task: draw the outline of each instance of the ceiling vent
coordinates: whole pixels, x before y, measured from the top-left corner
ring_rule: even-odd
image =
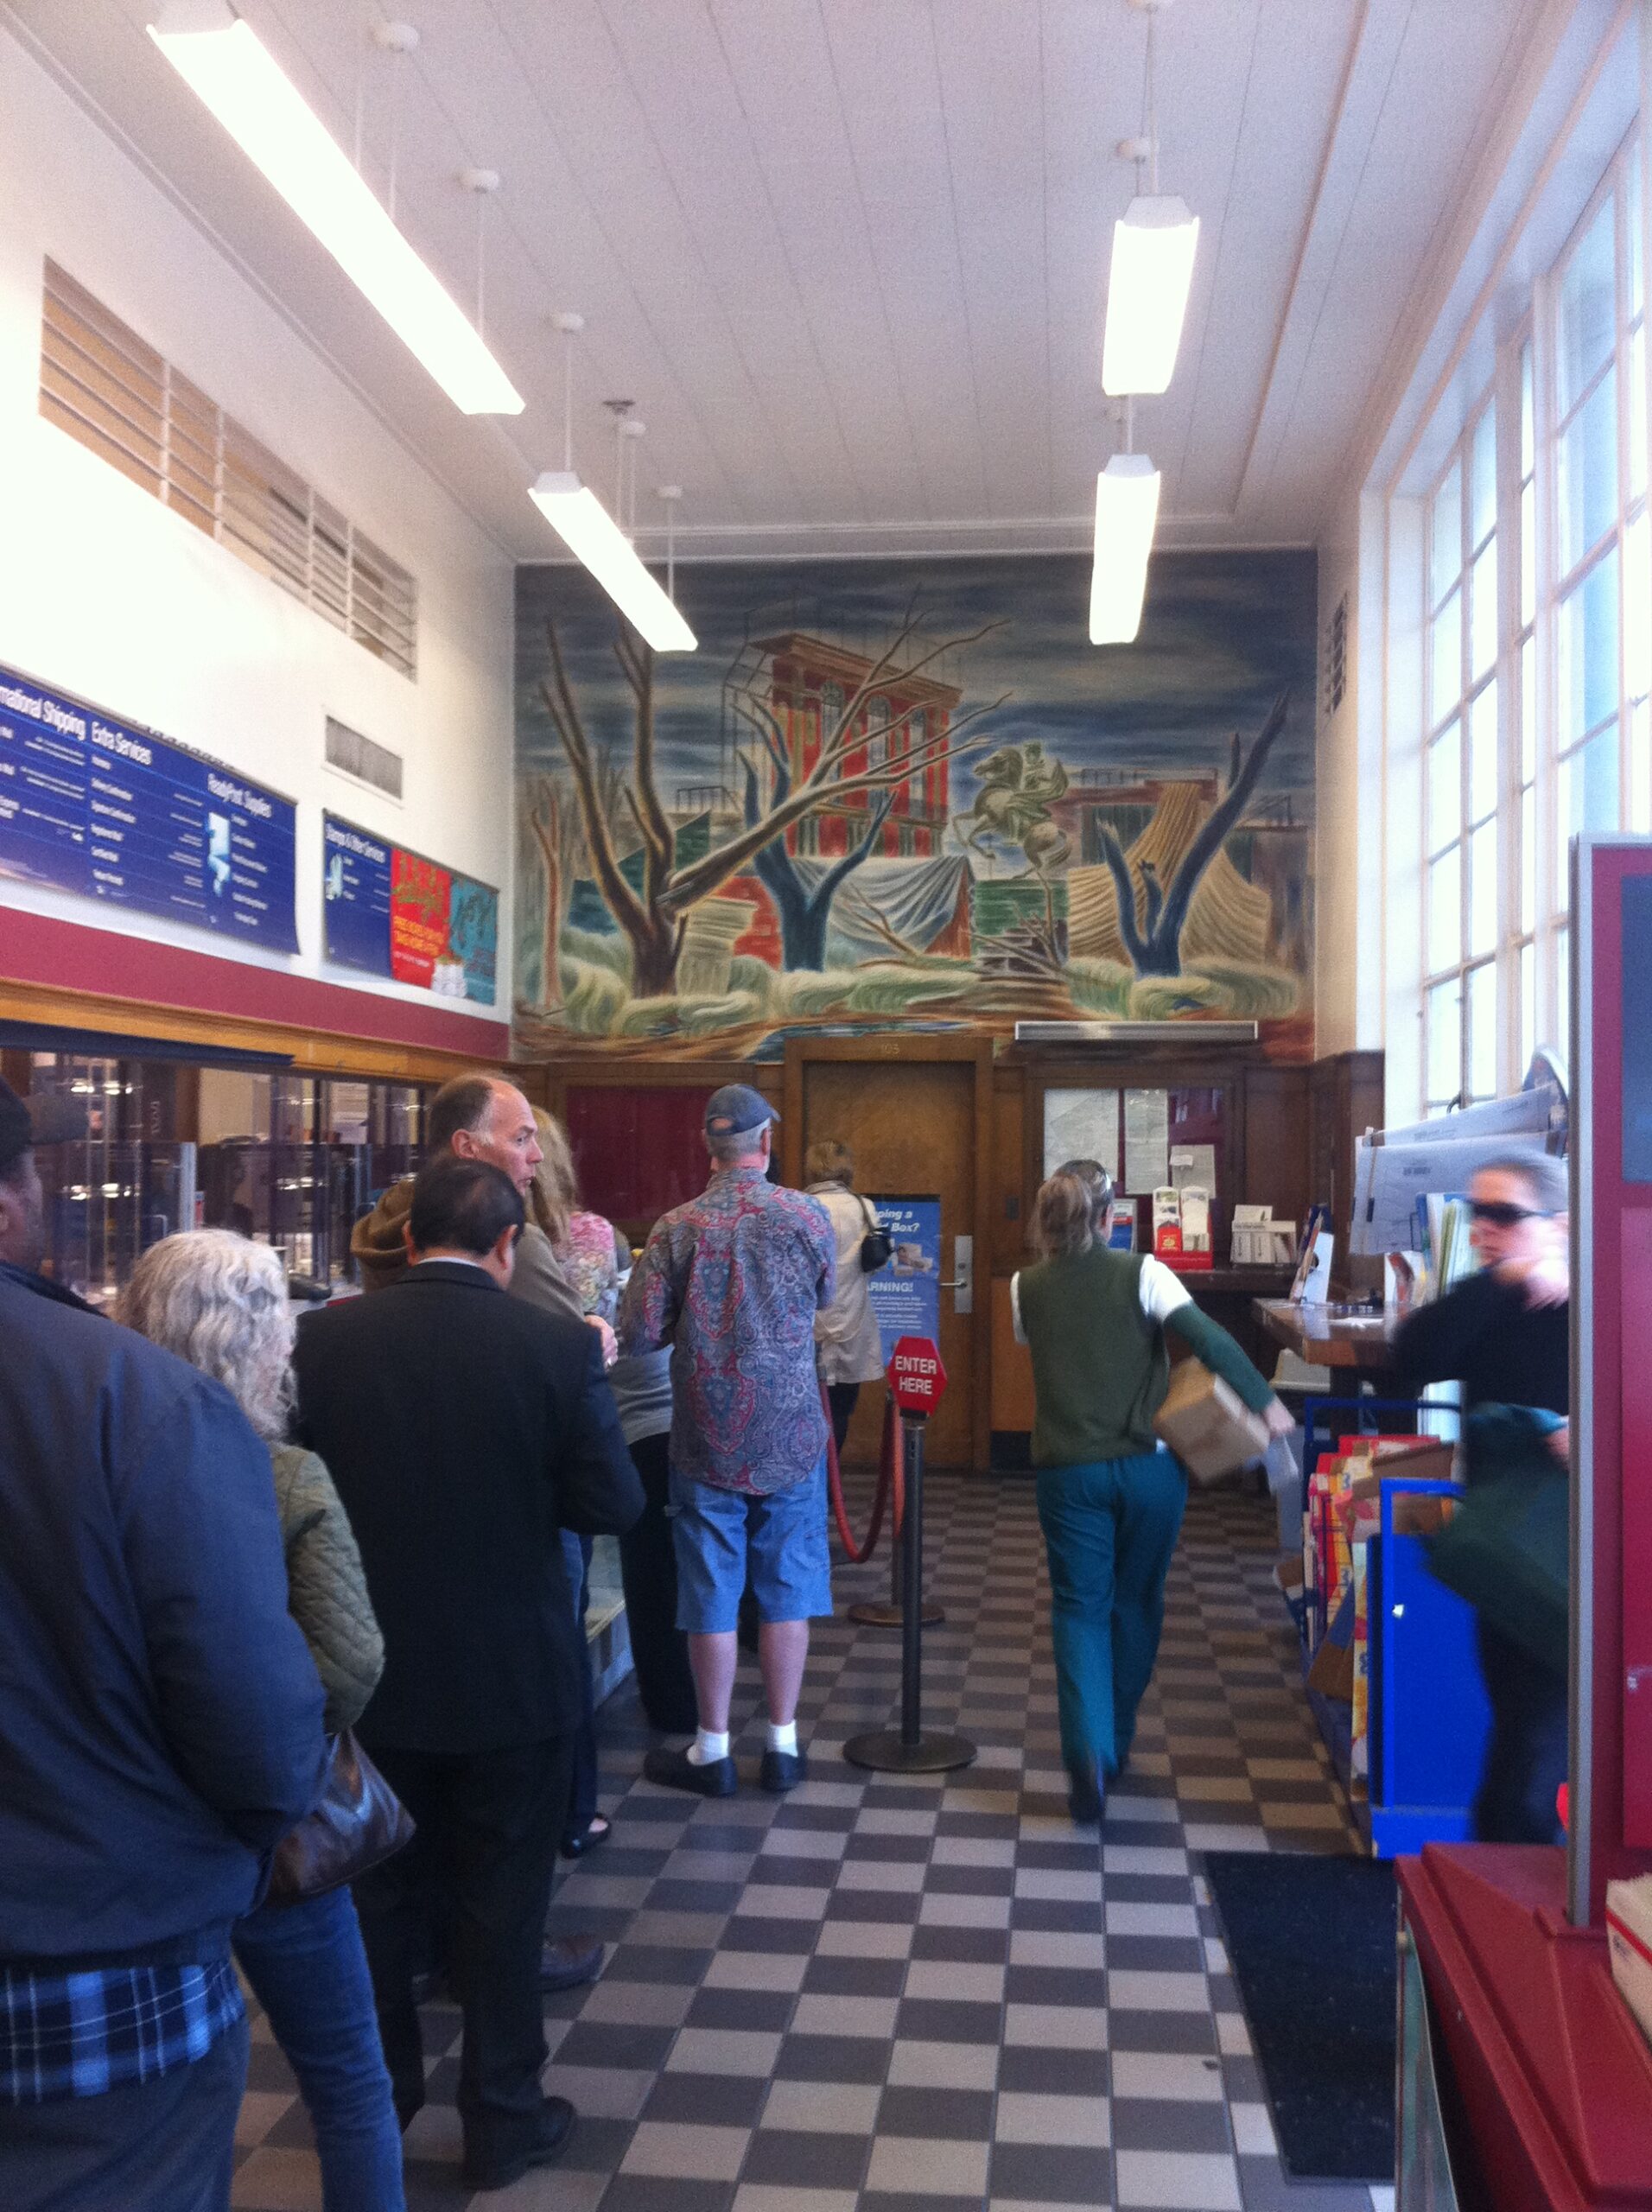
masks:
[[[350,776],[399,801],[403,796],[403,765],[402,756],[330,716],[326,721],[326,763],[329,767]]]

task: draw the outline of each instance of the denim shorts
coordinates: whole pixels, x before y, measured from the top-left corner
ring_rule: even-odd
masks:
[[[786,1622],[831,1615],[832,1601],[825,1491],[824,1453],[809,1477],[783,1491],[757,1497],[722,1489],[670,1471],[669,1516],[671,1521],[678,1580],[677,1627],[691,1634],[733,1632],[749,1573],[760,1621]]]

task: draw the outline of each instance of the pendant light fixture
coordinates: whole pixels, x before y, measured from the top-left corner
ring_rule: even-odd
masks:
[[[541,473],[529,495],[552,527],[644,639],[657,652],[690,652],[697,649],[697,639],[670,596],[646,569],[623,530],[574,469],[572,452],[572,384],[573,340],[584,325],[581,316],[566,313],[556,319],[565,340],[564,451],[562,469]],[[619,468],[617,500],[624,511],[624,461]]]
[[[1168,0],[1129,0],[1147,18],[1147,49],[1142,133],[1138,138],[1120,142],[1118,155],[1137,163],[1137,191],[1115,229],[1108,289],[1102,358],[1102,389],[1110,397],[1163,394],[1174,372],[1190,292],[1200,223],[1180,197],[1159,191],[1157,124],[1154,83],[1154,24],[1157,12]],[[1144,165],[1150,189],[1141,191]]]
[[[1141,626],[1149,560],[1153,542],[1161,485],[1160,474],[1148,456],[1131,451],[1132,410],[1125,401],[1125,449],[1113,455],[1097,478],[1089,633],[1093,645],[1128,644],[1134,641]]]
[[[524,404],[487,346],[253,30],[226,0],[166,0],[148,32],[155,45],[458,407],[469,415],[519,413]]]

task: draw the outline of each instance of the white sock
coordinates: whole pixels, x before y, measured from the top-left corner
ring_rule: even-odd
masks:
[[[785,1724],[766,1723],[767,1735],[767,1749],[776,1752],[795,1754],[797,1749],[797,1726],[795,1721]]]
[[[690,1764],[704,1765],[722,1760],[728,1756],[729,1737],[728,1732],[715,1733],[702,1729],[697,1730],[695,1743],[689,1748],[686,1756]]]

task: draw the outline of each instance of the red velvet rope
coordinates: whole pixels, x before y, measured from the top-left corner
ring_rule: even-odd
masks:
[[[850,1529],[842,1489],[835,1434],[831,1427],[829,1405],[823,1383],[820,1395],[828,1421],[827,1454],[829,1497],[840,1540],[850,1563],[861,1564],[874,1556],[886,1506],[893,1499],[893,1532],[898,1537],[904,1516],[904,1486],[898,1440],[898,1421],[893,1395],[886,1396],[878,1482],[866,1537],[858,1548]]]

